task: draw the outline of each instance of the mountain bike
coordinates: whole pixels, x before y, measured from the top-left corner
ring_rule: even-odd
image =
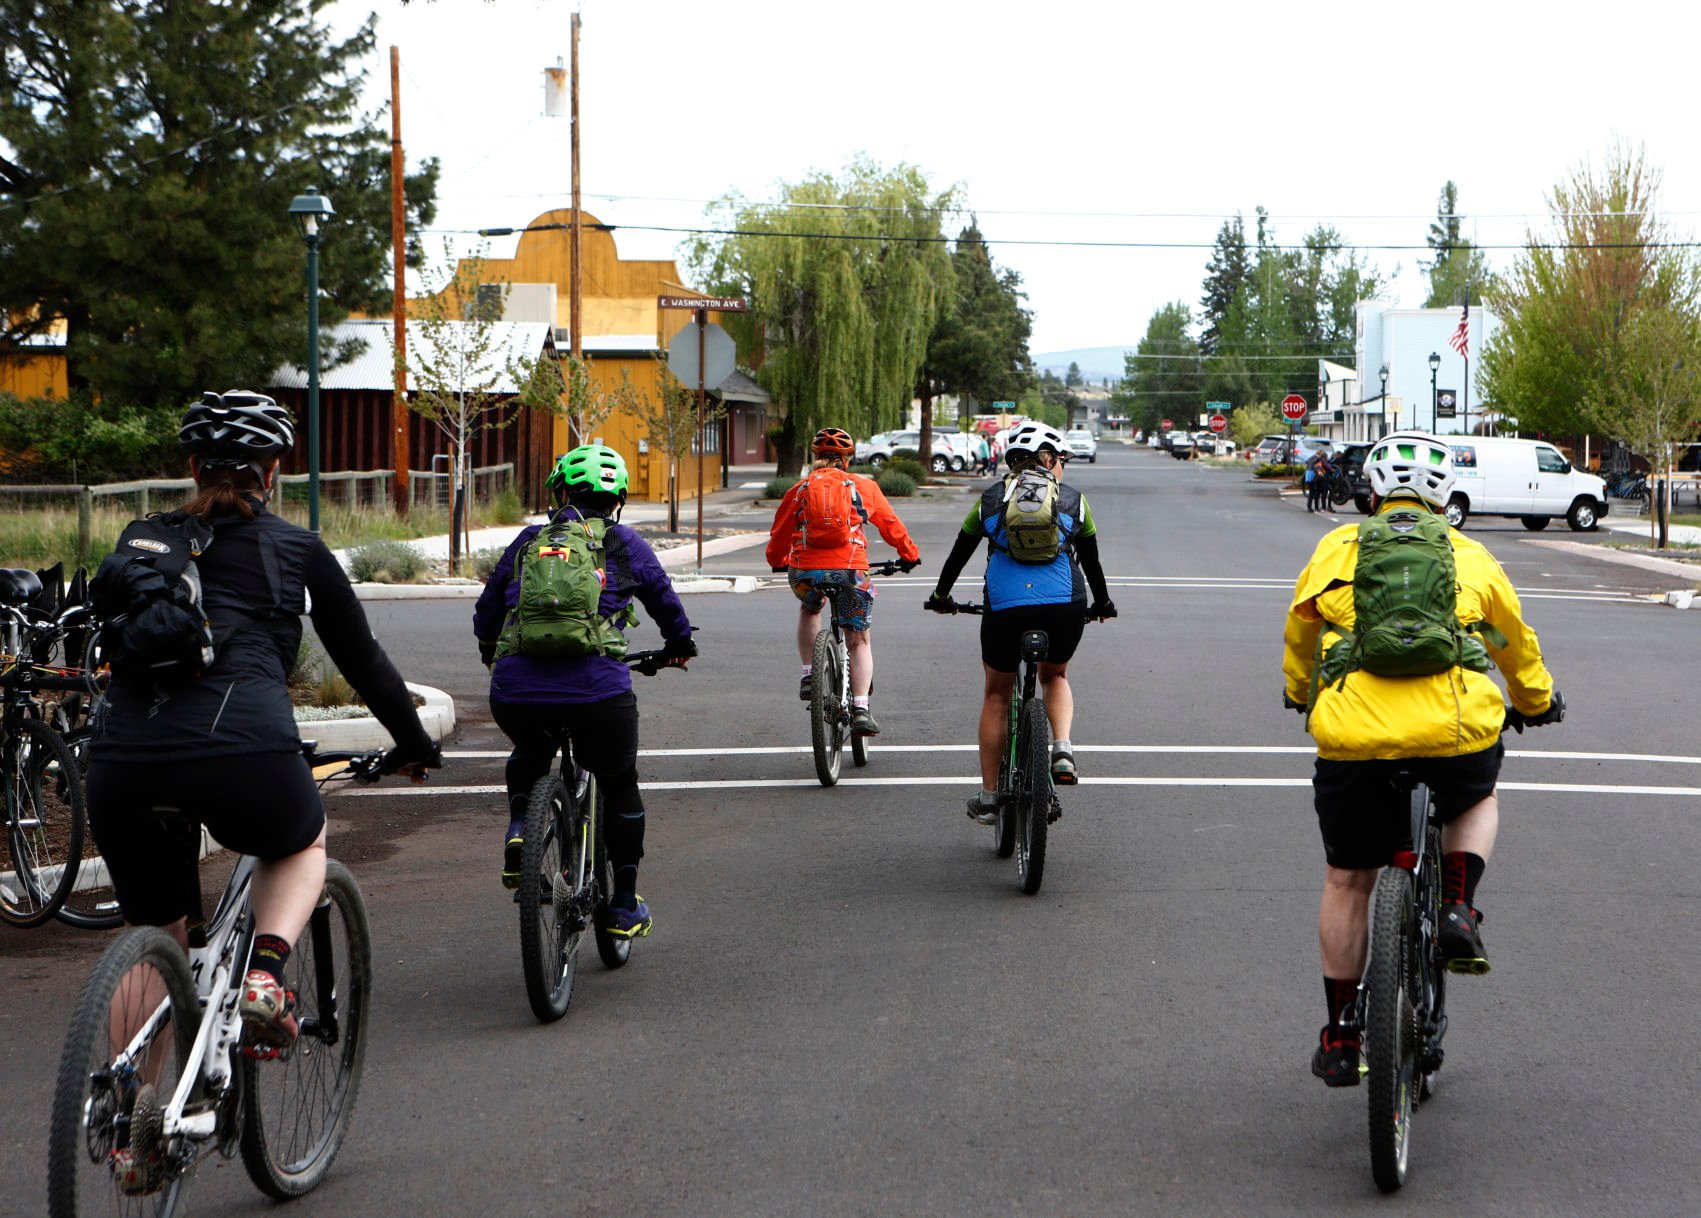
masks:
[[[42,690],[83,688],[82,679],[50,664],[55,628],[53,620],[27,608],[28,596],[0,599],[0,788],[0,832],[0,921],[29,928],[47,921],[62,907],[76,882],[86,829],[82,775],[72,749],[44,717]],[[28,582],[8,581],[8,587],[27,593]],[[35,574],[7,571],[7,575],[25,574],[40,588]]]
[[[1447,1030],[1446,983],[1448,971],[1471,973],[1487,970],[1447,964],[1440,950],[1442,887],[1441,825],[1430,790],[1404,770],[1394,780],[1410,794],[1410,826],[1407,841],[1378,876],[1371,900],[1369,957],[1354,1016],[1360,1022],[1367,1073],[1370,1149],[1374,1181],[1384,1193],[1400,1189],[1407,1176],[1412,1120],[1415,1109],[1434,1095],[1444,1055],[1441,1042]],[[1523,731],[1523,717],[1509,706],[1504,727]]]
[[[812,660],[812,695],[809,703],[814,761],[818,779],[823,786],[832,787],[839,779],[845,742],[849,740],[854,766],[866,766],[868,757],[866,739],[851,732],[852,704],[849,652],[844,636],[843,617],[849,615],[841,601],[849,595],[850,589],[838,587],[824,595],[830,606],[830,624],[816,634]],[[900,563],[889,560],[868,570],[870,575],[887,576],[903,570]]]
[[[570,739],[563,739],[559,772],[541,777],[532,788],[526,811],[520,882],[516,892],[524,979],[528,1001],[539,1022],[553,1022],[565,1016],[572,999],[579,943],[587,926],[592,930],[599,956],[608,969],[621,968],[628,960],[632,941],[609,931],[608,901],[613,891],[613,875],[604,837],[605,806],[595,776],[574,762]],[[637,672],[652,676],[667,665],[663,650],[627,654],[624,661]]]
[[[188,954],[162,928],[138,927],[122,933],[100,959],[81,993],[64,1044],[52,1110],[48,1162],[49,1214],[56,1218],[107,1212],[176,1214],[197,1167],[210,1151],[240,1158],[253,1183],[277,1200],[301,1195],[321,1183],[348,1134],[367,1044],[372,982],[370,934],[364,900],[348,868],[329,860],[323,893],[287,963],[285,985],[293,994],[300,1033],[293,1047],[280,1051],[253,1044],[244,1037],[238,1007],[254,931],[251,904],[255,858],[240,856],[210,921],[191,918]],[[321,787],[335,779],[376,782],[382,770],[382,753],[319,752],[303,742]],[[201,833],[197,823],[167,816],[165,823],[192,843]],[[127,1180],[118,1171],[121,1150],[140,1168]]]
[[[1050,773],[1050,724],[1038,685],[1038,667],[1047,657],[1050,641],[1045,630],[1029,630],[1022,633],[1020,649],[1021,669],[1016,689],[1012,692],[1006,747],[1000,761],[995,848],[998,858],[1015,856],[1018,882],[1022,892],[1031,896],[1039,891],[1045,867],[1048,827],[1063,814]],[[979,615],[986,611],[983,603],[956,603],[956,613]]]

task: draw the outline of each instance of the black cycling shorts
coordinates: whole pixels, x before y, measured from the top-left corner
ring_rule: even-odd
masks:
[[[93,761],[87,776],[87,805],[90,825],[110,873],[125,919],[132,924],[163,926],[196,911],[198,900],[199,833],[194,824],[204,825],[216,841],[229,849],[270,861],[290,856],[310,846],[325,826],[324,806],[303,753],[250,754],[160,763]],[[155,809],[179,809],[168,817]]]
[[[1071,659],[1079,644],[1085,627],[1087,606],[1079,601],[1070,603],[1020,606],[988,612],[982,616],[980,635],[983,663],[998,672],[1013,673],[1019,670],[1021,636],[1025,631],[1037,629],[1047,631],[1050,644],[1046,663],[1062,664]]]
[[[1433,793],[1440,821],[1448,823],[1495,792],[1505,749],[1500,741],[1476,753],[1440,758],[1356,761],[1317,760],[1314,779],[1314,801],[1328,864],[1341,869],[1369,869],[1387,865],[1395,851],[1408,846],[1410,811],[1409,795],[1395,786],[1395,776],[1404,770],[1426,785]]]

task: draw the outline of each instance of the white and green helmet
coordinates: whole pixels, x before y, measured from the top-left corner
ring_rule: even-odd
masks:
[[[561,456],[546,481],[547,487],[560,489],[569,494],[575,491],[586,491],[625,494],[629,484],[628,470],[621,454],[607,446],[592,444],[578,447]]]
[[[1394,433],[1379,440],[1366,455],[1363,468],[1373,491],[1384,499],[1399,491],[1410,491],[1436,508],[1445,508],[1456,479],[1452,449],[1440,439],[1423,433]]]

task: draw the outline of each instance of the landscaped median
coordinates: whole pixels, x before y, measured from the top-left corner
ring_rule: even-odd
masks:
[[[338,713],[335,717],[310,717],[321,708],[296,707],[297,731],[303,740],[315,740],[322,751],[388,749],[394,744],[391,736],[363,706],[331,708]],[[456,720],[453,699],[442,690],[407,682],[407,689],[423,702],[416,709],[422,725],[433,740],[441,742],[453,732]]]

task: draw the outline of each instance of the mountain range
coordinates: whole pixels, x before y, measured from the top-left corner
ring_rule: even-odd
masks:
[[[1139,343],[1133,342],[1123,346],[1103,346],[1033,354],[1032,358],[1037,370],[1050,370],[1060,377],[1064,375],[1072,362],[1078,365],[1082,378],[1094,385],[1108,379],[1113,386],[1125,375],[1124,352],[1136,349]]]

